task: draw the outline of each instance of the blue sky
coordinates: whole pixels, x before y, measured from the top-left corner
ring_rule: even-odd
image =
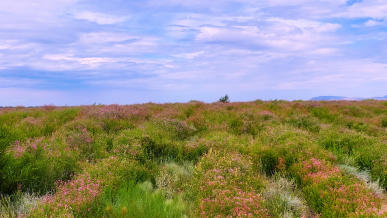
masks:
[[[115,103],[124,104],[147,102],[182,102],[191,100],[214,101],[226,93],[235,101],[243,101],[259,99],[306,99],[321,95],[339,95],[353,97],[383,96],[387,94],[387,0],[230,0],[226,1],[190,0],[108,0],[0,0],[0,105],[42,105],[46,104],[71,105],[100,103],[109,104]]]

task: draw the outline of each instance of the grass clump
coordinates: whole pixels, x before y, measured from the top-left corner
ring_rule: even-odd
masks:
[[[185,216],[187,207],[182,199],[177,197],[169,199],[165,199],[163,192],[159,190],[155,190],[150,182],[145,182],[137,184],[129,181],[121,185],[118,190],[106,189],[100,198],[98,207],[94,213],[89,213],[88,216],[103,217],[155,217],[176,218]]]
[[[308,209],[306,205],[306,202],[302,199],[301,194],[297,192],[296,185],[293,181],[281,176],[276,175],[263,192],[263,196],[266,202],[267,207],[270,212],[271,216],[276,217],[301,217],[304,215],[308,214]]]

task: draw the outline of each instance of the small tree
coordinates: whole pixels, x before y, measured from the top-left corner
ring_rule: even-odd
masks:
[[[226,95],[220,98],[219,101],[220,102],[225,103],[229,103],[230,102],[229,97],[227,94]]]

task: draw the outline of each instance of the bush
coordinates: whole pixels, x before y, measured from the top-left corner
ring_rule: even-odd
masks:
[[[271,150],[265,150],[267,151],[263,151],[261,155],[261,162],[263,171],[267,174],[266,175],[272,176],[277,170],[277,168],[279,161],[279,156],[275,151]]]
[[[381,205],[380,199],[362,183],[356,179],[345,174],[336,167],[327,161],[311,158],[312,159],[295,164],[291,169],[291,175],[297,179],[302,188],[305,198],[315,212],[319,213],[323,217],[350,217],[357,216],[372,217],[378,215],[378,209]]]
[[[186,216],[186,209],[187,207],[181,198],[166,199],[164,196],[162,191],[154,190],[150,182],[145,182],[140,184],[136,184],[132,181],[128,181],[123,183],[118,190],[110,189],[111,188],[106,189],[99,200],[98,204],[90,208],[90,211],[85,210],[84,216],[93,217],[160,217],[177,218]]]
[[[193,180],[192,180],[188,189],[191,191],[190,195],[195,203],[194,207],[197,215],[205,217],[212,217],[219,216],[223,217],[232,216],[236,217],[245,215],[250,216],[261,217],[268,216],[268,212],[264,207],[264,202],[262,197],[259,193],[264,186],[264,180],[255,173],[253,169],[251,160],[246,156],[235,153],[217,152],[210,150],[208,154],[201,159],[195,171]]]
[[[369,170],[371,174],[374,181],[378,181],[383,188],[387,189],[387,147],[382,143],[377,141],[373,138],[365,136],[361,134],[338,133],[336,132],[326,132],[320,137],[319,142],[323,147],[328,149],[336,153],[343,159],[351,156],[354,160],[354,164],[362,170]]]
[[[316,123],[318,122],[313,121],[311,118],[307,117],[301,117],[297,118],[293,118],[288,120],[287,122],[294,126],[298,128],[304,129],[308,131],[318,133],[320,130],[320,126]]]
[[[80,153],[82,159],[90,161],[94,161],[105,156],[105,152],[107,149],[107,143],[99,143],[104,140],[104,132],[101,123],[93,120],[85,120],[81,119],[70,122],[65,125],[60,129],[53,134],[53,140],[55,140],[66,145],[69,148]]]
[[[71,175],[79,169],[79,165],[77,162],[79,156],[76,152],[72,152],[68,150],[61,150],[57,147],[54,154],[49,149],[45,141],[33,140],[22,144],[15,144],[6,156],[6,167],[3,173],[4,178],[1,185],[1,192],[6,193],[14,193],[18,188],[24,191],[35,192],[43,194],[54,189],[56,180],[67,180],[71,178]]]
[[[355,158],[355,162],[358,167],[362,170],[369,170],[373,180],[378,181],[381,186],[387,191],[387,147],[383,143],[379,143],[369,146],[365,146],[361,147],[357,152],[356,150]]]
[[[230,96],[226,95],[222,97],[219,99],[219,102],[224,103],[229,103],[230,102],[229,97]]]
[[[150,170],[138,164],[136,161],[123,159],[114,157],[110,157],[102,160],[96,164],[87,166],[84,172],[75,176],[73,180],[66,182],[59,183],[55,194],[51,195],[46,195],[38,207],[31,212],[30,217],[46,217],[50,216],[59,217],[65,217],[69,216],[82,217],[88,216],[92,208],[99,204],[99,200],[105,188],[109,188],[113,190],[117,190],[123,182],[132,181],[135,183],[153,179],[152,174]]]
[[[300,196],[302,195],[299,193],[297,193],[296,186],[293,181],[287,179],[283,177],[276,175],[274,179],[269,183],[263,193],[263,198],[264,196],[266,206],[269,210],[271,216],[280,218],[281,217],[304,217],[307,213],[307,207],[303,199]]]
[[[355,152],[354,151],[364,146],[369,146],[376,143],[375,142],[375,141],[363,135],[359,134],[346,133],[342,133],[334,131],[328,131],[323,133],[322,133],[319,139],[319,144],[325,148],[330,150],[339,154],[351,155]]]
[[[387,127],[387,117],[385,117],[381,119],[381,126],[383,127]]]
[[[192,179],[193,169],[193,165],[189,163],[185,162],[184,164],[180,165],[173,162],[171,162],[163,165],[160,170],[158,175],[156,178],[156,186],[158,189],[163,191],[164,195],[168,198],[173,198],[177,194],[183,191],[183,186],[187,183]]]
[[[321,107],[313,107],[309,109],[310,113],[314,116],[321,120],[328,122],[333,122],[339,118],[335,115],[331,114],[328,110],[328,109]]]
[[[103,130],[108,133],[117,133],[122,130],[127,129],[134,128],[135,126],[133,123],[127,120],[119,119],[105,119],[101,120]]]
[[[40,199],[39,197],[33,194],[27,193],[18,192],[10,196],[6,196],[0,195],[0,217],[23,217],[27,216],[29,212],[35,208],[36,208],[37,204]]]
[[[353,122],[351,121],[346,124],[346,126],[347,128],[356,130],[357,131],[362,132],[366,132],[368,130],[369,126],[367,124],[360,122]]]
[[[255,117],[251,114],[243,114],[231,120],[230,120],[228,125],[230,126],[231,132],[237,135],[245,134],[249,134],[255,136],[263,129],[263,125],[258,118]]]

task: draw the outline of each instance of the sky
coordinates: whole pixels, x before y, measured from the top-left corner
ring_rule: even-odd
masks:
[[[0,106],[36,105],[125,104],[152,102],[186,102],[192,100],[212,102],[227,93],[233,101],[283,99],[287,100],[306,99],[323,95],[334,95],[352,97],[370,97],[387,95],[387,0],[381,0],[180,0],[0,0]]]

